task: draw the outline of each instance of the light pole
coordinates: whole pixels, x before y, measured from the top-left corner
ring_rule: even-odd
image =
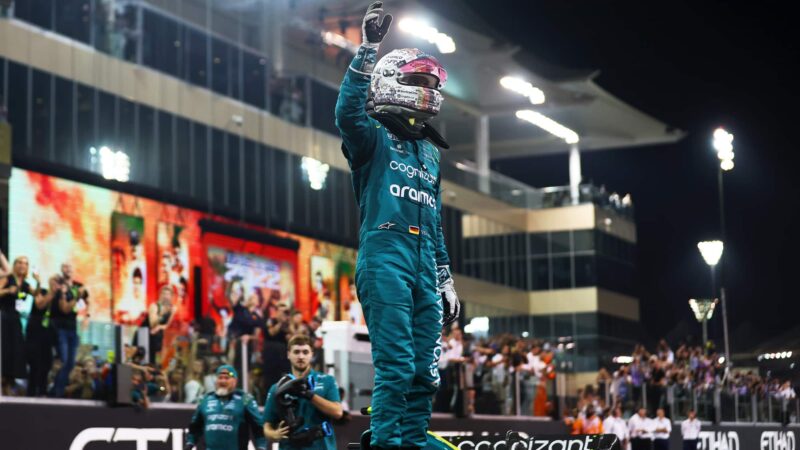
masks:
[[[710,267],[712,290],[712,297],[716,296],[715,271],[715,267],[719,262],[723,254],[724,246],[722,241],[716,240],[714,241],[704,241],[697,244],[699,250],[704,260]],[[723,327],[725,354],[726,375],[730,364],[729,345],[727,318],[725,304],[724,292],[723,291],[722,301],[723,323]]]
[[[733,146],[734,134],[727,132],[724,128],[720,127],[714,131],[712,144],[717,153],[717,156],[720,162],[718,172],[718,184],[720,223],[721,238],[723,242],[726,240],[726,232],[724,208],[724,199],[723,172],[731,171],[734,167],[734,150]],[[721,261],[720,268],[720,296],[722,305],[723,323],[723,328],[725,344],[725,366],[726,370],[725,375],[727,379],[731,362],[729,345],[726,294],[724,279],[724,261]]]
[[[702,343],[705,355],[706,345],[708,341],[707,322],[712,318],[715,307],[718,302],[718,299],[690,299],[689,302],[690,307],[693,312],[695,317],[702,325]]]

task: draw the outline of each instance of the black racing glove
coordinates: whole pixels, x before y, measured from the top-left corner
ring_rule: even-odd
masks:
[[[383,15],[382,1],[378,1],[371,4],[368,8],[362,23],[362,44],[366,44],[374,46],[378,46],[387,34],[389,27],[393,19],[392,15],[388,14]],[[381,14],[383,17],[381,21]]]

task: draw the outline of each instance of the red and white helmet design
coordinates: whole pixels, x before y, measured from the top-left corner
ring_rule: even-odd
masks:
[[[430,118],[438,114],[443,100],[440,90],[445,86],[448,74],[436,58],[417,49],[408,48],[394,50],[387,54],[378,61],[374,69],[370,88],[375,110],[379,112],[388,112],[423,120]]]

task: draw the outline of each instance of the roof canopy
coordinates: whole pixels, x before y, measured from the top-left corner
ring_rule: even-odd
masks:
[[[515,116],[517,110],[530,109],[545,115],[577,133],[580,138],[579,148],[584,151],[676,142],[685,134],[621,101],[600,87],[593,81],[599,72],[566,69],[544,62],[504,38],[483,19],[456,0],[439,0],[425,3],[415,0],[384,0],[384,9],[395,16],[395,22],[382,47],[382,54],[393,48],[416,47],[435,55],[448,69],[448,83],[445,89],[446,101],[436,123],[451,144],[453,150],[447,153],[456,159],[471,159],[474,153],[476,118],[481,115],[490,116],[490,155],[492,159],[567,152],[570,148],[563,140]],[[283,1],[293,27],[302,22],[306,31],[323,28],[346,35],[353,44],[358,44],[361,20],[369,0],[306,0],[299,2]],[[398,22],[406,16],[425,22],[453,38],[456,46],[455,52],[443,55],[435,45],[399,29]],[[524,97],[501,86],[499,81],[502,76],[515,76],[527,81],[544,92],[546,99],[545,104],[533,105]],[[258,7],[254,0],[215,0],[214,7],[223,10],[245,10]],[[325,81],[338,85],[340,78]]]

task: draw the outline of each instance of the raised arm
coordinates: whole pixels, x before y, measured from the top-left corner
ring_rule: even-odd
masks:
[[[368,162],[374,152],[376,144],[378,123],[367,115],[365,110],[373,68],[377,60],[377,53],[380,44],[387,32],[392,20],[392,15],[385,15],[381,21],[382,9],[382,2],[375,2],[369,6],[362,23],[362,43],[346,72],[341,86],[335,109],[336,125],[339,130],[343,140],[342,149],[351,166],[355,170]]]

